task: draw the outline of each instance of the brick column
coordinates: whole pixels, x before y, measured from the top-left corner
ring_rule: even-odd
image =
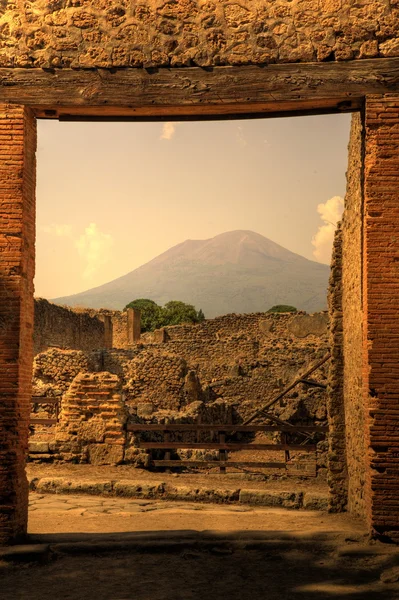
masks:
[[[36,122],[30,111],[21,106],[0,105],[0,544],[15,541],[26,533],[27,521],[28,488],[25,472],[25,460],[28,440],[33,352],[33,290],[35,223],[35,172]]]
[[[363,374],[365,413],[365,437],[368,451],[365,487],[366,510],[370,525],[375,532],[388,536],[399,541],[399,95],[367,97],[365,122],[366,128],[365,148],[364,247],[363,280],[364,302],[363,352],[364,360]]]

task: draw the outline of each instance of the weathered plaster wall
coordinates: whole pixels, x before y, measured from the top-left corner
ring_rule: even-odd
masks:
[[[153,0],[138,2],[123,0],[18,0],[0,3],[0,67],[69,67],[78,68],[143,66],[150,67],[197,65],[201,66],[320,61],[395,56],[399,56],[399,42],[397,38],[399,7],[397,1],[365,0],[356,3],[342,0],[243,0],[239,2],[202,0]]]
[[[365,409],[362,388],[363,349],[362,339],[363,331],[362,281],[363,205],[363,127],[361,115],[357,114],[353,116],[349,150],[349,163],[347,175],[347,192],[345,200],[345,209],[342,222],[342,242],[343,246],[342,281],[343,337],[344,372],[343,373],[345,422],[346,426],[346,448],[347,464],[350,475],[348,482],[348,510],[355,515],[364,516],[366,511],[364,486],[367,467],[365,439]]]
[[[104,324],[100,319],[95,316],[91,316],[85,312],[76,312],[67,308],[51,303],[44,299],[35,299],[34,322],[34,355],[42,352],[48,348],[54,346],[66,349],[73,349],[89,351],[99,348],[104,347]]]
[[[36,123],[30,111],[20,106],[0,105],[0,251],[2,259],[0,265],[0,478],[0,544],[13,541],[27,532],[28,487],[25,471],[25,460],[28,444],[28,424],[29,420],[32,371],[33,295],[35,220],[35,173]]]

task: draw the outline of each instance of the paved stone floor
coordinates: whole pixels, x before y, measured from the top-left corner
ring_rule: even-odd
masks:
[[[197,502],[181,502],[162,500],[153,500],[69,494],[41,494],[32,492],[30,496],[29,517],[29,533],[34,534],[47,534],[89,532],[109,532],[190,530],[247,531],[292,531],[301,532],[344,531],[358,535],[364,535],[364,524],[345,515],[331,515],[321,511],[299,510],[288,510],[280,507],[274,508],[234,504],[209,504]]]
[[[47,494],[31,493],[29,519],[30,540],[39,545],[18,549],[27,563],[0,553],[0,600],[328,600],[399,600],[399,551],[397,547],[369,540],[362,523],[343,515],[332,515],[321,511],[297,510],[233,504],[210,504],[69,494]]]

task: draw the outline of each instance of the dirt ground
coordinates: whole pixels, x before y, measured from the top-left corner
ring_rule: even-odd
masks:
[[[29,532],[36,541],[54,541],[70,533],[92,533],[97,534],[118,532],[122,533],[146,531],[215,531],[219,533],[280,531],[301,533],[344,532],[349,536],[365,536],[364,522],[349,518],[347,514],[333,515],[321,511],[299,510],[230,504],[207,504],[196,502],[185,502],[158,500],[150,500],[69,494],[44,494],[30,493]]]
[[[46,561],[14,563],[0,559],[0,600],[255,600],[399,600],[399,548],[369,539],[363,522],[344,514],[334,515],[321,510],[288,510],[284,508],[230,503],[219,504],[70,493],[49,494],[32,492],[30,496],[29,519],[30,541],[46,549]],[[294,488],[309,493],[315,490],[324,494],[326,483],[315,480],[272,479],[266,482],[254,479],[243,482],[234,475],[180,475],[140,472],[140,480],[157,481],[161,478],[187,485],[226,487],[241,485],[259,490],[290,491]],[[63,477],[75,479],[81,476],[91,480],[132,480],[132,470],[128,467],[111,468],[67,465],[36,465],[28,469],[30,478]]]
[[[234,505],[221,505],[66,494],[32,494],[30,499],[29,541],[48,545],[49,553],[45,562],[14,564],[0,560],[0,600],[212,600],[216,598],[230,600],[324,600],[329,599],[399,600],[399,547],[369,541],[362,522],[343,515],[332,515],[324,512]]]

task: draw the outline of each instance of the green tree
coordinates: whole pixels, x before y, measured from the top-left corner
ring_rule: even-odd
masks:
[[[205,316],[203,311],[201,310],[203,309],[200,309],[197,314],[198,318],[198,322],[203,322],[205,320]]]
[[[280,313],[293,312],[297,312],[297,308],[289,305],[275,305],[266,312],[271,313]]]
[[[152,331],[161,326],[162,326],[162,317],[163,309],[152,300],[140,298],[135,300],[131,302],[126,305],[124,311],[128,308],[133,308],[137,309],[141,311],[141,332]]]
[[[175,325],[183,323],[198,323],[202,319],[194,306],[180,301],[173,300],[165,304],[162,313],[162,317],[163,325]]]

